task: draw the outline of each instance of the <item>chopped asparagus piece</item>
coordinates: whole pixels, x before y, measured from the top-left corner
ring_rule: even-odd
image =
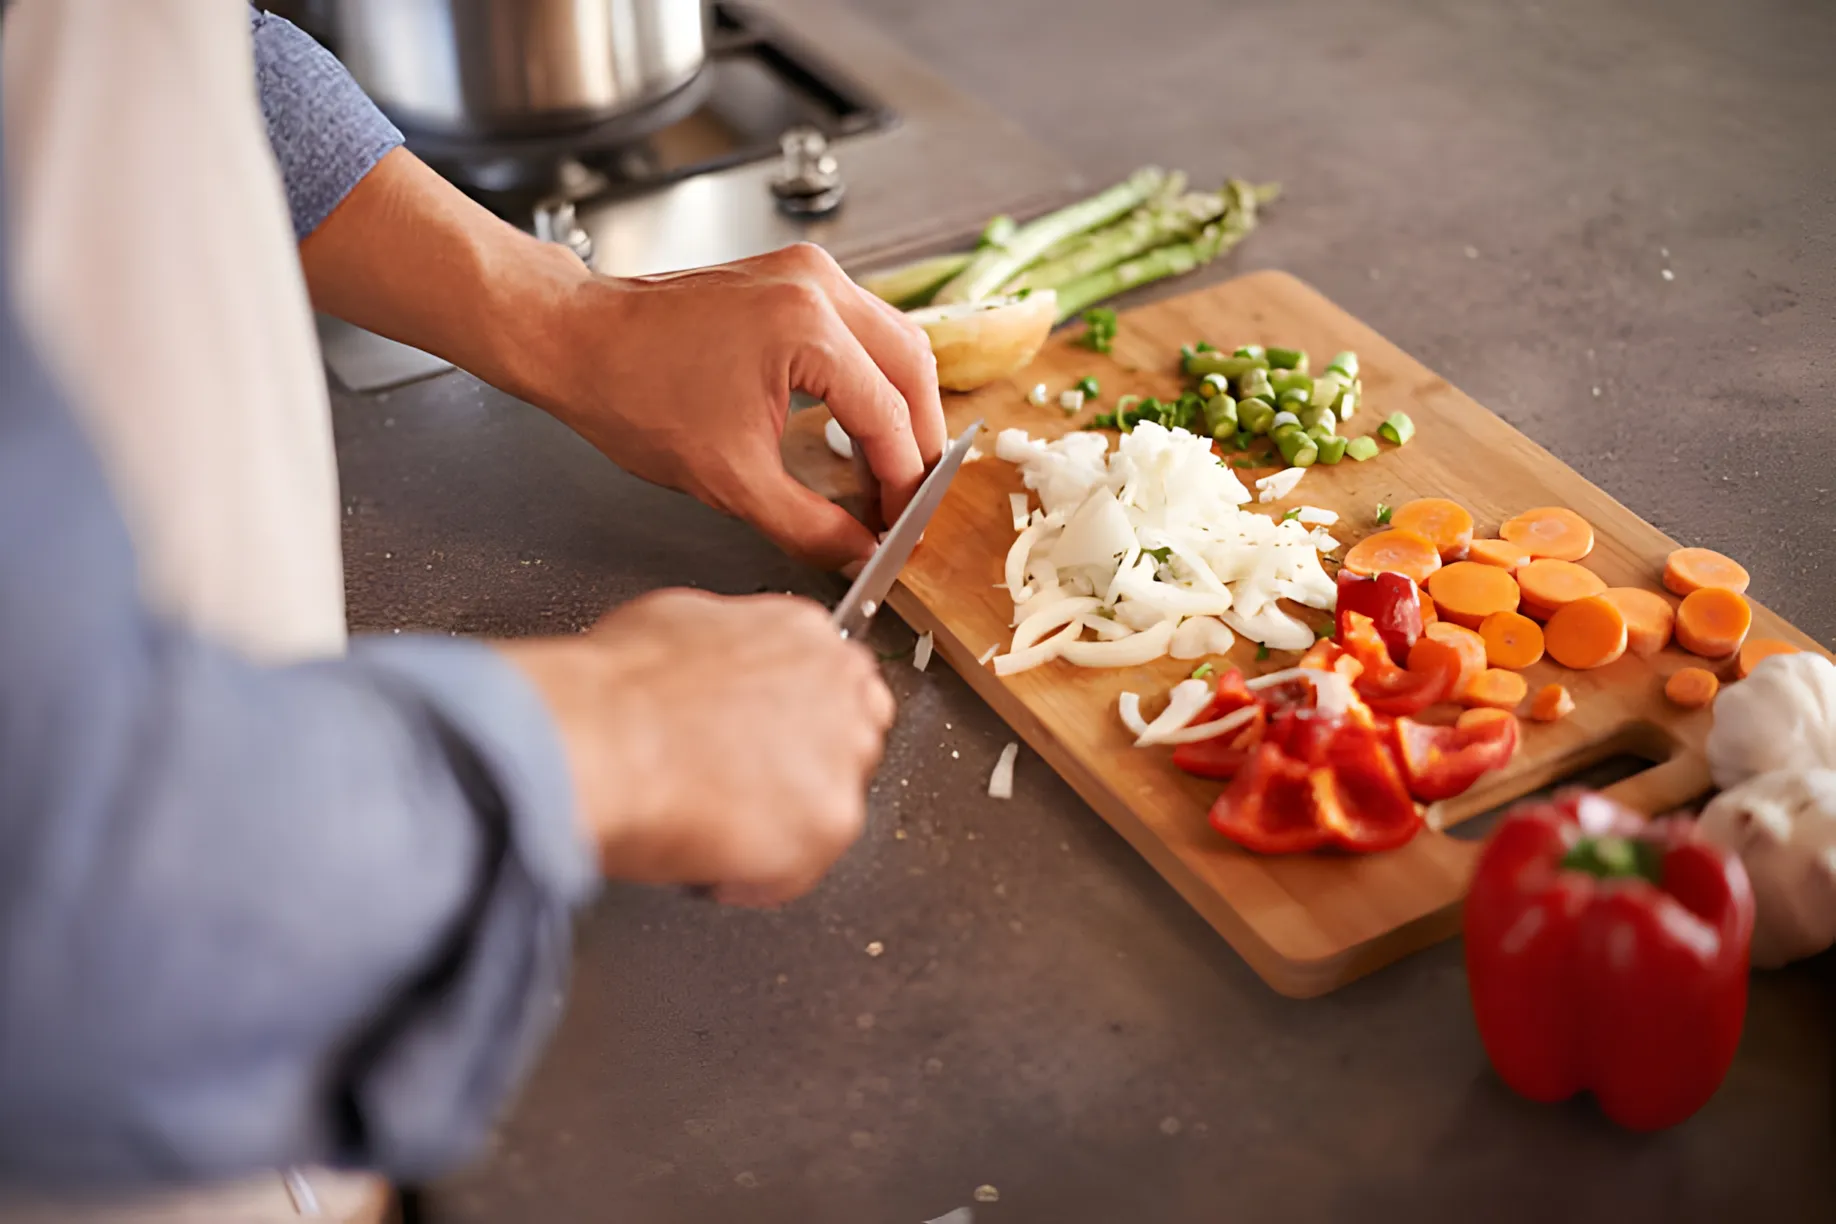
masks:
[[[1337,465],[1347,454],[1349,444],[1346,438],[1334,435],[1317,441],[1318,455],[1318,462],[1327,465]]]
[[[898,308],[908,310],[928,305],[937,291],[966,267],[973,257],[970,253],[933,256],[861,278],[858,283],[867,291]]]
[[[1359,462],[1363,462],[1377,456],[1379,449],[1377,442],[1369,436],[1362,436],[1348,440],[1345,453],[1347,457]]]
[[[1411,419],[1406,413],[1396,412],[1386,419],[1379,428],[1379,435],[1385,440],[1399,446],[1407,444],[1415,435],[1415,428]]]
[[[1268,361],[1272,368],[1306,371],[1308,367],[1308,354],[1303,350],[1272,347],[1267,350]]]

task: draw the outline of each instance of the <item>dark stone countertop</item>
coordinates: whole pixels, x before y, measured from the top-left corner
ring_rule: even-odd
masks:
[[[815,897],[777,915],[725,912],[664,893],[615,888],[583,919],[574,999],[561,1032],[485,1160],[430,1189],[426,1214],[436,1221],[924,1221],[999,1188],[977,1221],[1361,1219],[1634,1220],[1836,1219],[1836,962],[1829,956],[1756,979],[1742,1052],[1721,1094],[1685,1127],[1648,1139],[1617,1133],[1584,1102],[1547,1109],[1516,1100],[1491,1077],[1469,1020],[1458,944],[1441,945],[1318,1001],[1280,999],[1031,753],[1022,753],[1014,802],[990,803],[982,790],[1007,730],[941,664],[925,675],[888,664],[903,705],[863,841]],[[1836,9],[1782,0],[1476,3],[1428,0],[1063,5],[1037,0],[874,0],[861,6],[930,63],[1102,179],[1156,160],[1208,181],[1229,172],[1284,181],[1289,193],[1251,243],[1204,278],[1275,265],[1306,278],[1672,535],[1741,557],[1759,597],[1825,643],[1836,639],[1836,411],[1836,128]],[[458,373],[387,394],[336,398],[353,622],[359,628],[518,634],[576,629],[609,604],[662,584],[836,595],[840,584],[787,562],[741,527],[616,472],[561,427]],[[910,643],[903,626],[880,625],[883,646]]]

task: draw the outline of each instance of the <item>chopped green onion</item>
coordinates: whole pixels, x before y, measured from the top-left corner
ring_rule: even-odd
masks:
[[[1246,451],[1254,444],[1257,435],[1243,427],[1240,419],[1239,424],[1239,430],[1232,441],[1235,450]]]
[[[1287,522],[1293,520],[1298,519],[1300,512],[1298,508],[1288,510],[1282,517],[1281,522]]]
[[[1084,312],[1082,318],[1087,328],[1080,342],[1086,347],[1099,353],[1109,353],[1118,329],[1117,313],[1112,309],[1101,307],[1094,307]]]
[[[1407,444],[1415,435],[1415,428],[1409,416],[1401,411],[1393,414],[1380,425],[1378,432],[1383,439],[1399,446]]]
[[[1079,379],[1073,387],[1087,398],[1094,398],[1100,394],[1100,386],[1095,376],[1087,375]]]
[[[1378,525],[1388,525],[1391,521],[1393,512],[1391,507],[1384,503],[1377,503],[1375,515],[1375,520]]]
[[[1170,545],[1157,548],[1142,549],[1144,555],[1152,556],[1158,564],[1164,565],[1169,563],[1171,555]]]
[[[1366,435],[1349,440],[1345,452],[1346,456],[1358,462],[1363,462],[1375,457],[1379,452],[1379,447],[1375,440]]]
[[[1270,651],[1266,644],[1261,644],[1258,648],[1256,656],[1257,661],[1266,661],[1270,656]]]
[[[1214,673],[1215,669],[1212,663],[1208,661],[1203,663],[1192,672],[1190,678],[1202,680],[1208,677]]]

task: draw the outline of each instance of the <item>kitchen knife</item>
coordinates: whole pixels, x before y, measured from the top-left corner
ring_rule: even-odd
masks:
[[[983,423],[978,419],[947,448],[833,612],[832,624],[843,638],[854,638],[864,631],[883,602],[943,498]]]

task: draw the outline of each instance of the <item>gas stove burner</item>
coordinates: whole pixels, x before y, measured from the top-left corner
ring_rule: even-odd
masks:
[[[781,209],[791,216],[813,220],[831,215],[839,208],[845,191],[836,158],[829,152],[827,139],[813,127],[798,127],[787,132],[781,137],[782,167],[770,185]]]

